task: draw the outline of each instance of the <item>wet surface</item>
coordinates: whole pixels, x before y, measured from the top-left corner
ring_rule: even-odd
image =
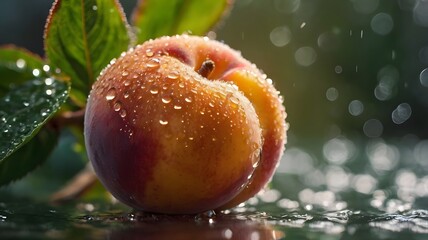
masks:
[[[82,202],[59,206],[31,201],[5,201],[0,203],[0,239],[166,239],[342,239],[425,239],[428,235],[428,222],[427,197],[422,195],[398,195],[400,181],[383,189],[373,188],[371,192],[361,193],[349,184],[342,191],[330,190],[328,185],[323,185],[317,190],[302,184],[291,175],[278,173],[275,177],[270,190],[265,191],[236,208],[217,213],[209,212],[197,215],[167,215],[137,212],[122,205],[93,202]],[[418,183],[424,178],[409,178],[411,171],[397,174],[397,178],[407,178]],[[290,189],[278,189],[285,181]]]
[[[166,215],[137,212],[120,204],[115,204],[97,201],[81,201],[59,206],[48,205],[45,201],[25,200],[21,197],[0,197],[0,239],[142,239],[221,239],[419,239],[426,239],[428,235],[428,184],[426,159],[428,146],[426,139],[404,138],[400,140],[390,140],[376,139],[364,142],[339,136],[324,142],[316,141],[312,144],[304,145],[289,144],[280,166],[269,188],[236,208],[219,213],[209,212],[198,215]]]
[[[343,210],[339,211],[326,211],[301,209],[273,211],[275,207],[266,203],[263,207],[271,207],[272,211],[252,211],[252,207],[243,207],[217,214],[209,213],[198,215],[180,215],[175,216],[133,212],[120,206],[106,208],[90,204],[80,204],[73,206],[54,207],[42,204],[0,203],[0,230],[2,239],[142,239],[206,239],[344,239],[408,239],[426,239],[428,232],[428,210],[410,210],[389,214],[384,212]]]

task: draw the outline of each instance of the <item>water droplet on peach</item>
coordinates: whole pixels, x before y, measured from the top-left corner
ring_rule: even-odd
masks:
[[[192,100],[190,97],[186,97],[185,100],[185,101],[189,103],[193,101]]]
[[[181,82],[177,85],[181,88],[185,88],[183,87],[185,86],[183,82]]]
[[[160,60],[156,58],[152,58],[147,62],[146,66],[150,68],[156,68],[160,66]]]
[[[232,103],[237,104],[239,103],[239,100],[235,97],[232,96],[229,98]]]
[[[173,80],[178,78],[179,77],[179,73],[177,71],[174,71],[170,72],[167,76],[168,78]]]
[[[157,94],[158,94],[159,90],[158,89],[154,87],[155,88],[150,89],[150,93],[154,95]]]
[[[123,118],[126,117],[127,113],[125,109],[122,109],[119,114],[121,114],[119,115]]]
[[[116,101],[118,102],[115,102],[114,107],[113,105],[114,111],[118,112],[122,107],[122,105],[120,101]]]
[[[176,110],[182,109],[182,107],[178,105],[174,105],[174,109],[178,109]]]
[[[146,56],[148,57],[152,57],[154,54],[152,50],[153,49],[147,49],[146,52]]]
[[[166,120],[159,120],[159,123],[162,125],[167,125],[168,123],[168,121]]]
[[[162,96],[162,102],[166,104],[170,103],[172,100],[172,98],[168,96],[164,96],[163,98]]]
[[[128,76],[130,74],[126,71],[124,71],[123,73],[122,71],[122,76]]]
[[[109,101],[113,100],[116,96],[116,92],[115,88],[110,88],[107,92],[106,97],[105,97],[107,101]]]

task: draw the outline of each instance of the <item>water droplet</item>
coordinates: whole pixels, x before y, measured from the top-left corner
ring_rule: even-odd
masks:
[[[215,106],[213,102],[210,102],[209,105],[210,107],[214,107]]]
[[[146,56],[148,57],[152,57],[154,54],[152,50],[153,49],[147,49],[146,52]]]
[[[105,97],[107,101],[111,101],[112,100],[116,97],[116,92],[115,88],[110,88],[107,93],[106,97]]]
[[[178,78],[179,77],[179,73],[177,71],[173,71],[171,72],[166,76],[170,79],[174,79],[173,80]]]
[[[124,97],[125,99],[129,97],[129,95],[130,95],[128,91],[127,91],[124,93]]]
[[[237,104],[239,103],[239,101],[236,97],[232,96],[229,98],[232,103]]]
[[[44,92],[48,95],[52,95],[53,91],[52,89],[48,89]]]
[[[154,89],[153,87],[150,91],[150,93],[154,95],[157,94],[158,94],[159,90],[158,89],[154,87]]]
[[[168,96],[164,96],[163,98],[162,96],[162,102],[166,104],[170,103],[172,99],[172,98]]]
[[[49,109],[43,109],[40,111],[41,115],[42,116],[47,116],[49,111]]]
[[[190,97],[186,97],[185,100],[185,101],[189,103],[193,101],[192,100]]]
[[[32,76],[38,77],[40,74],[40,70],[38,69],[33,69],[32,74],[34,75]]]
[[[45,72],[49,72],[50,70],[50,66],[48,65],[43,65],[43,67],[42,67]]]
[[[23,59],[18,59],[16,62],[16,66],[21,69],[25,67],[26,65],[26,61]]]
[[[146,65],[147,67],[152,68],[156,68],[160,66],[160,60],[156,58],[151,58]]]
[[[129,86],[131,83],[132,82],[128,79],[124,81],[124,85],[127,86]]]
[[[216,138],[212,138],[212,140],[213,142],[217,140]]]
[[[113,105],[114,111],[118,112],[122,107],[122,105],[120,101],[116,101],[118,102],[115,102],[114,107]]]
[[[128,76],[129,74],[129,72],[125,71],[123,73],[122,71],[122,76]]]
[[[23,133],[27,130],[26,126],[22,124],[19,129],[19,132]]]
[[[168,121],[166,120],[159,120],[159,123],[162,125],[167,125],[168,123]]]
[[[121,109],[120,113],[119,113],[122,118],[126,117],[127,113],[125,109]]]
[[[183,82],[181,82],[177,85],[181,88],[185,88],[183,87],[185,86]]]
[[[193,137],[189,137],[189,140],[192,141],[195,139]]]
[[[178,105],[174,105],[174,109],[178,109],[176,110],[182,109],[182,107]]]
[[[52,85],[53,81],[53,79],[51,78],[46,78],[45,80],[45,84],[49,86]]]

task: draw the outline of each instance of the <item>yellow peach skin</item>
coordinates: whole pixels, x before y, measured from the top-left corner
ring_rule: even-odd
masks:
[[[146,211],[168,213],[197,213],[213,209],[223,209],[235,206],[253,196],[269,182],[282,154],[286,137],[285,112],[277,91],[255,66],[241,57],[238,53],[222,43],[205,38],[182,35],[149,41],[124,54],[104,70],[93,87],[88,102],[85,117],[85,139],[89,157],[99,178],[104,185],[116,198],[134,208]]]

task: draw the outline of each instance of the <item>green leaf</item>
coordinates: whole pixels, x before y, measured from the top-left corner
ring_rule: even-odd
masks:
[[[139,44],[149,39],[151,39],[166,35],[170,35],[181,34],[185,32],[190,32],[195,35],[202,35],[208,32],[220,19],[231,4],[232,0],[140,0],[133,16],[133,23],[137,28],[137,39]]]
[[[49,71],[49,67],[45,64],[41,58],[25,49],[18,48],[11,45],[9,46],[0,47],[0,97],[4,95],[9,91],[11,87],[18,85],[29,80],[34,79],[34,75],[41,76],[45,76],[46,72],[42,69],[44,68]]]
[[[33,170],[47,159],[52,151],[53,151],[58,141],[59,135],[59,131],[52,128],[44,127],[38,132],[36,136],[10,156],[0,162],[0,186],[7,184],[24,176],[28,173]]]
[[[56,0],[52,7],[46,24],[45,33],[45,50],[50,64],[60,69],[71,78],[72,86],[71,97],[83,106],[85,102],[91,87],[101,71],[112,59],[117,57],[130,46],[130,36],[129,27],[127,23],[121,7],[117,0],[70,0],[64,1],[60,0]]]
[[[34,80],[27,82],[17,87],[0,99],[0,185],[20,177],[32,169],[45,159],[51,149],[56,141],[52,133],[42,132],[35,142],[31,141],[29,146],[25,145],[32,138],[37,134],[42,127],[60,108],[63,103],[67,100],[69,91],[69,85],[52,78],[39,78]],[[40,151],[36,154],[30,152]],[[14,157],[16,150],[18,155]]]

